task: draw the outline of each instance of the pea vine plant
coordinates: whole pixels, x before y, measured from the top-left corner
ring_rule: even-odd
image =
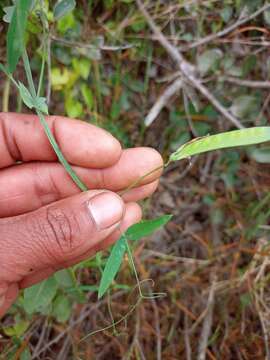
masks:
[[[33,79],[29,58],[27,53],[25,36],[28,16],[34,10],[39,11],[43,27],[43,38],[42,47],[45,55],[46,38],[47,34],[45,12],[42,11],[43,0],[13,0],[13,5],[4,9],[6,13],[4,20],[9,23],[7,35],[7,58],[6,65],[0,64],[0,70],[4,72],[17,89],[24,104],[30,109],[35,111],[42,126],[60,162],[81,191],[88,191],[87,187],[77,175],[65,158],[60,149],[47,123],[45,115],[50,115],[45,97],[40,96],[44,79],[44,71],[46,64],[46,56],[43,57],[37,90]],[[133,271],[135,275],[140,295],[140,299],[156,296],[160,296],[160,294],[152,294],[148,296],[143,295],[132,255],[130,243],[135,243],[140,239],[150,235],[159,228],[163,226],[171,219],[171,215],[165,215],[155,219],[142,221],[132,226],[126,231],[122,235],[112,248],[108,259],[102,272],[101,281],[98,290],[98,298],[100,298],[107,292],[114,280],[120,268],[125,254],[127,254]],[[181,146],[178,150],[171,154],[164,167],[166,167],[173,162],[188,159],[193,156],[210,151],[227,148],[251,145],[262,143],[270,141],[270,127],[258,127],[248,128],[226,132],[215,135],[196,138],[189,142]],[[76,5],[75,0],[59,0],[54,7],[54,17],[57,19],[72,11]],[[22,60],[28,84],[27,86],[20,81],[16,81],[13,75],[20,59]],[[138,179],[125,190],[126,191],[140,184],[143,179],[158,169],[154,169]]]

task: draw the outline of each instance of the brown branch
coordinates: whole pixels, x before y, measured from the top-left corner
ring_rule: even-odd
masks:
[[[183,82],[181,78],[177,78],[171,85],[167,87],[160,97],[157,100],[149,112],[147,116],[144,121],[146,126],[150,126],[159,114],[162,109],[166,105],[170,98],[182,88]]]

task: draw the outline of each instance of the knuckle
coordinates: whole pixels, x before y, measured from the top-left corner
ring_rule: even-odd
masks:
[[[46,223],[45,228],[46,236],[49,240],[49,244],[53,242],[53,247],[54,251],[56,245],[60,254],[64,254],[69,253],[73,250],[78,246],[76,239],[80,230],[78,224],[76,220],[76,216],[70,212],[68,214],[59,208],[51,207],[46,208]]]

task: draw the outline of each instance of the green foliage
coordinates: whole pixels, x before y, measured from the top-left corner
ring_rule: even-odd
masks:
[[[24,297],[23,306],[26,312],[29,314],[43,310],[51,303],[57,292],[57,283],[54,277],[51,277],[31,287],[26,289],[24,292]]]
[[[127,250],[127,240],[137,241],[143,237],[151,235],[155,231],[166,224],[170,220],[172,216],[170,215],[165,215],[153,220],[146,220],[139,223],[131,226],[120,238],[113,247],[103,272],[98,292],[98,298],[102,297],[108,289],[118,272],[122,262],[124,256]]]
[[[250,114],[250,113],[254,113],[257,114],[259,109],[258,99],[256,97],[248,95],[242,95],[234,99],[233,103],[231,107],[231,111],[235,116],[240,118],[244,118]]]
[[[223,54],[221,50],[219,49],[210,49],[212,50],[207,50],[202,54],[199,56],[197,61],[198,65],[198,69],[203,76],[207,74],[210,70],[214,70],[216,68],[218,60],[219,60],[222,58]]]
[[[66,295],[62,294],[61,294],[57,296],[53,303],[52,315],[55,317],[58,322],[65,323],[70,317],[71,312],[72,310],[71,303],[69,299]]]
[[[50,112],[77,117],[105,128],[113,134],[126,146],[146,144],[157,147],[166,157],[174,150],[171,159],[178,160],[212,150],[258,143],[269,140],[268,136],[258,135],[249,128],[246,133],[229,133],[221,134],[222,130],[229,130],[231,125],[201,96],[187,85],[164,108],[152,129],[144,129],[143,118],[171,80],[163,80],[174,73],[174,65],[148,29],[147,23],[138,10],[134,0],[110,0],[78,2],[78,6],[74,9],[75,1],[51,1],[44,1],[45,37],[41,35],[42,29],[38,2],[28,18],[28,23],[21,34],[14,19],[10,30],[9,55],[9,69],[0,66],[17,88],[24,105],[31,110],[36,109],[44,114],[48,112],[44,97],[35,97],[25,85],[20,66],[15,73],[21,81],[16,83],[10,74],[21,57],[20,42],[26,42],[31,52],[31,67],[36,80],[44,55],[46,70],[47,55],[50,50],[50,76],[52,91]],[[230,245],[230,241],[250,241],[249,246],[266,233],[260,226],[266,226],[270,215],[268,189],[260,180],[265,169],[260,164],[257,177],[255,160],[258,164],[269,163],[269,147],[251,147],[246,151],[231,150],[198,159],[198,171],[197,164],[184,180],[175,184],[181,192],[179,198],[185,207],[182,191],[187,191],[190,201],[203,199],[209,211],[206,215],[201,211],[194,216],[203,228],[205,216],[222,236],[222,245]],[[226,77],[233,76],[240,80],[265,79],[270,73],[270,63],[263,46],[256,46],[251,43],[268,35],[242,26],[226,36],[183,53],[196,66],[202,79],[223,105],[246,126],[263,126],[267,124],[268,110],[262,109],[262,103],[267,104],[267,90],[253,89],[225,82]],[[43,305],[37,294],[38,287],[28,291],[34,296],[20,298],[11,316],[19,310],[23,316],[14,320],[12,325],[3,329],[5,335],[14,338],[17,350],[21,345],[20,339],[30,324],[32,314],[37,313],[50,317],[50,323],[56,321],[64,324],[70,318],[72,305],[85,302],[87,292],[104,293],[115,279],[127,250],[125,238],[132,240],[132,232],[136,238],[136,226],[129,229],[113,248],[109,258],[90,259],[77,266],[73,272],[64,270],[54,275],[51,287],[47,288]],[[181,48],[187,47],[199,38],[215,33],[262,6],[263,1],[227,0],[221,2],[204,1],[200,5],[195,2],[185,5],[172,1],[172,11],[161,2],[145,2],[157,24],[163,29],[165,35]],[[269,9],[249,23],[261,29],[269,25]],[[15,13],[10,1],[3,1],[4,8],[1,13],[9,24]],[[138,239],[149,234],[149,223],[142,223],[138,228]],[[162,279],[167,279],[185,270],[179,265],[176,271],[175,264]],[[238,298],[244,309],[253,302],[248,293]],[[104,267],[101,286],[96,285],[96,273]],[[113,289],[129,290],[132,286],[114,283]],[[45,71],[45,80],[40,94],[46,93],[49,73]],[[126,44],[131,47],[124,50],[104,50],[106,46],[118,48]],[[250,191],[249,176],[254,180],[255,195]],[[76,281],[75,274],[78,270],[82,275],[82,285]],[[200,183],[200,173],[207,172],[206,183]],[[32,358],[27,347],[20,357]],[[47,49],[47,35],[50,35],[50,49]],[[206,244],[212,249],[215,256],[215,244]],[[181,205],[177,224],[181,221],[182,211]],[[42,117],[50,141],[54,144]],[[247,262],[247,257],[241,259],[241,266]],[[12,359],[16,350],[4,359]],[[233,211],[237,212],[237,222],[234,218]],[[13,102],[10,102],[11,110],[15,110]],[[80,188],[86,190],[84,184],[79,183]],[[202,279],[208,278],[208,273],[202,275]],[[226,205],[230,210],[230,217],[226,211]],[[185,106],[182,95],[188,100]],[[31,309],[31,314],[25,313],[26,309]],[[224,277],[231,277],[224,270]],[[251,205],[246,209],[246,201]],[[197,247],[192,254],[197,254]],[[18,110],[21,105],[18,99]],[[76,174],[72,175],[77,182]]]
[[[17,1],[15,5],[15,9],[11,10],[9,9],[8,19],[9,21],[11,16],[10,24],[7,35],[7,59],[9,72],[13,73],[21,56],[23,51],[23,47],[24,37],[27,21],[27,16],[32,4],[32,0],[25,0],[23,1]]]

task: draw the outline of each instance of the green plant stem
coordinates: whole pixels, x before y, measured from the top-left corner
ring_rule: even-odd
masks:
[[[44,75],[46,59],[44,54],[42,54],[42,59],[41,70],[39,80],[38,88],[37,92],[37,96],[39,97],[41,92],[42,86]],[[45,47],[44,46],[43,51],[45,51]]]
[[[48,26],[46,22],[46,18],[44,12],[44,2],[45,1],[41,0],[39,2],[41,10],[41,19],[43,32],[42,41],[42,62],[39,80],[37,95],[39,97],[41,92],[44,76],[45,66],[46,62],[46,58],[45,54],[47,49],[46,48],[47,41],[48,37],[48,35],[46,32],[46,28],[48,28]]]
[[[139,291],[140,297],[143,298],[145,297],[142,292],[140,284],[139,276],[138,275],[135,264],[133,258],[131,250],[128,243],[127,237],[123,234],[125,240],[125,244],[127,251],[130,263],[131,263],[131,266],[135,275],[135,276],[137,283]]]
[[[8,112],[9,104],[10,87],[10,80],[11,82],[10,78],[7,78],[5,84],[3,94],[2,107],[2,111],[4,112]]]
[[[154,173],[160,170],[165,168],[169,162],[167,164],[159,166],[148,172],[142,176],[137,179],[129,185],[126,189],[119,193],[120,195],[121,196],[122,196],[130,190],[139,185],[140,185],[143,180]]]
[[[24,47],[22,54],[23,61],[26,75],[29,87],[30,92],[33,98],[37,97],[36,96],[36,92],[35,87],[33,80],[30,64],[27,52],[25,48]]]
[[[49,127],[47,123],[43,114],[39,111],[37,111],[38,116],[42,125],[51,144],[60,162],[64,167],[67,172],[72,179],[80,189],[82,191],[87,191],[88,189],[87,187],[78,176],[67,161],[61,151]]]
[[[63,166],[72,179],[80,189],[82,191],[87,191],[88,189],[87,187],[81,180],[77,175],[68,162],[65,158],[58,145],[47,123],[43,114],[39,110],[35,109],[40,121],[49,140],[60,162]],[[33,98],[36,98],[36,92],[33,80],[30,64],[26,49],[23,49],[23,56],[22,54],[26,74],[29,86],[30,92]]]

